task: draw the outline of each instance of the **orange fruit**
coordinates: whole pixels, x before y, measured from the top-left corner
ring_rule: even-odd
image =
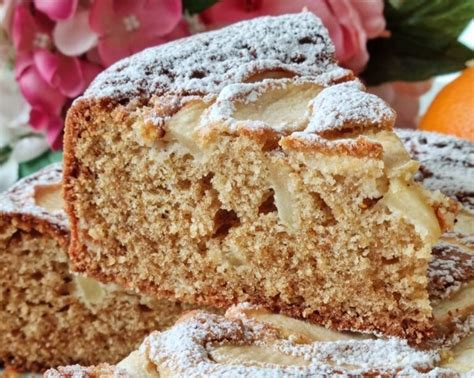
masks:
[[[474,141],[474,66],[464,70],[459,77],[444,87],[438,94],[430,105],[427,111],[421,120],[419,128],[423,130],[449,134],[468,140]]]

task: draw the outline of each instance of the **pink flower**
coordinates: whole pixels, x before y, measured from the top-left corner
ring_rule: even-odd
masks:
[[[90,14],[90,26],[99,36],[98,51],[103,63],[107,66],[122,58],[142,50],[147,47],[163,43],[187,33],[180,22],[182,15],[181,0],[95,0],[92,6]]]
[[[385,21],[383,15],[383,0],[366,1],[356,0],[249,0],[221,0],[202,14],[202,20],[211,29],[216,28],[245,19],[266,15],[274,15],[300,12],[305,8],[320,17],[327,28],[336,48],[336,54],[337,58],[343,66],[353,69],[356,73],[361,72],[369,59],[366,47],[367,40],[382,35],[385,28]]]
[[[15,65],[16,77],[23,95],[31,106],[30,123],[33,128],[46,132],[49,143],[54,147],[59,147],[61,141],[60,137],[63,125],[62,114],[63,108],[69,98],[73,98],[81,94],[96,74],[100,72],[101,67],[78,58],[68,57],[55,51],[51,33],[54,25],[49,19],[40,12],[36,12],[34,16],[26,6],[20,5],[15,8],[12,27],[12,35],[17,54]]]
[[[97,34],[93,32],[89,24],[89,9],[80,9],[72,16],[66,20],[57,22],[53,31],[53,40],[55,45],[62,54],[69,56],[79,56],[87,52],[96,46],[98,37]]]
[[[28,57],[24,57],[18,66],[23,67],[19,73],[17,70],[17,78],[22,94],[31,106],[30,117],[29,122],[34,129],[45,132],[47,136],[48,143],[54,148],[60,147],[61,141],[59,137],[63,126],[63,122],[61,118],[61,113],[67,98],[46,82],[34,64],[23,61],[28,59]]]
[[[71,17],[74,13],[77,7],[78,0],[34,0],[34,4],[36,8],[44,13],[53,20],[57,21],[61,20],[65,20]]]

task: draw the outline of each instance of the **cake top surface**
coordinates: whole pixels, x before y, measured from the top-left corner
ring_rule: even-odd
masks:
[[[422,182],[425,187],[432,190],[439,190],[457,200],[470,210],[474,210],[474,143],[466,140],[462,140],[454,137],[429,132],[405,130],[400,130],[396,131],[403,141],[405,146],[413,158],[420,161],[421,165],[420,169],[415,179]]]
[[[318,18],[308,11],[297,14],[274,17],[263,17],[253,20],[240,22],[219,30],[198,34],[159,46],[150,48],[114,64],[97,77],[83,96],[89,98],[108,98],[119,101],[136,97],[145,98],[166,93],[174,93],[180,95],[195,95],[218,94],[225,85],[251,81],[253,76],[262,72],[277,71],[299,76],[315,76],[338,68],[335,59],[335,49],[326,29]]]
[[[432,259],[429,264],[428,275],[429,279],[429,283],[428,287],[431,300],[447,298],[458,291],[462,285],[468,282],[474,281],[474,238],[470,235],[454,235],[456,236],[445,235],[432,249]]]
[[[239,319],[199,312],[195,312],[187,315],[167,331],[150,335],[142,345],[141,352],[147,354],[150,361],[165,368],[184,376],[271,376],[307,376],[333,374],[362,374],[366,372],[384,372],[391,374],[402,371],[407,374],[418,374],[420,370],[430,370],[434,368],[438,358],[436,352],[416,350],[408,346],[406,341],[397,339],[319,341],[301,344],[278,336],[278,331],[270,325],[244,316]],[[278,356],[278,364],[272,356]],[[249,346],[254,349],[246,350]]]
[[[322,138],[340,136],[347,132],[387,129],[391,128],[396,114],[383,100],[372,94],[367,93],[361,82],[357,80],[338,82],[340,80],[347,80],[344,73],[338,70],[333,71],[309,78],[266,79],[259,82],[249,83],[230,84],[222,90],[201,120],[201,127],[211,124],[221,123],[232,132],[236,132],[239,128],[252,129],[266,129],[285,134],[293,133],[294,137]],[[351,143],[347,138],[343,143]],[[281,115],[279,109],[284,109]]]
[[[6,192],[0,193],[0,214],[27,216],[33,217],[49,223],[54,226],[59,227],[61,230],[68,231],[68,223],[66,215],[63,209],[63,205],[62,200],[58,201],[57,195],[62,181],[62,163],[55,163],[17,182],[9,189]]]

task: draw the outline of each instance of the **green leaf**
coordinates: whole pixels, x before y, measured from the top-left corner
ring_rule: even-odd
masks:
[[[458,0],[404,0],[399,7],[393,7],[390,1],[386,1],[384,12],[387,23],[387,28],[393,34],[401,33],[415,37],[421,40],[431,42],[433,46],[442,47],[448,45],[457,38],[474,16],[474,1]]]
[[[442,50],[439,50],[413,40],[409,37],[403,35],[399,35],[388,39],[377,39],[369,42],[370,60],[365,70],[361,76],[368,85],[376,85],[384,82],[400,80],[407,81],[416,81],[425,80],[431,77],[442,74],[461,70],[465,68],[465,62],[474,58],[474,52],[462,44],[456,41]]]
[[[19,170],[19,174],[20,178],[27,176],[35,172],[48,165],[53,163],[62,161],[63,155],[62,151],[54,151],[48,150],[41,155],[34,159],[27,162],[20,163]]]
[[[387,21],[387,28],[391,34],[390,38],[380,38],[369,41],[368,46],[370,57],[369,63],[361,76],[365,79],[368,84],[373,85],[388,81],[399,80],[416,81],[426,79],[435,75],[443,74],[463,69],[467,61],[474,58],[474,51],[456,41],[460,34],[474,16],[474,1],[456,0],[386,0],[384,13]]]
[[[0,165],[7,161],[12,151],[11,147],[7,145],[1,148],[0,149]]]
[[[217,3],[218,0],[183,0],[183,7],[188,13],[192,15],[195,14],[200,13],[206,9]]]

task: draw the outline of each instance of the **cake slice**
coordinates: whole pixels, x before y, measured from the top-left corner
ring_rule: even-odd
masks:
[[[46,378],[93,377],[134,377],[147,378],[170,377],[233,377],[344,376],[371,377],[375,376],[392,377],[457,377],[474,372],[473,350],[474,335],[470,335],[448,349],[440,350],[420,350],[409,346],[406,341],[395,338],[379,339],[362,334],[333,331],[304,321],[270,313],[259,308],[243,304],[229,309],[224,317],[195,310],[185,315],[169,330],[153,333],[143,341],[141,347],[115,366],[83,367],[77,365],[51,369],[44,374]]]
[[[461,203],[463,207],[458,215],[456,224],[457,228],[464,227],[464,234],[474,234],[474,223],[465,222],[464,218],[474,213],[474,142],[436,133],[411,130],[405,130],[399,129],[397,132],[412,157],[420,162],[420,168],[415,177],[416,181],[421,182],[426,188],[440,191]]]
[[[439,193],[430,193],[411,179],[418,168],[392,130],[395,114],[381,99],[366,93],[362,85],[334,62],[334,48],[320,20],[308,12],[296,15],[259,18],[150,49],[117,63],[98,76],[85,95],[76,101],[68,113],[65,137],[65,199],[72,230],[70,254],[75,269],[106,282],[114,282],[164,298],[221,307],[245,301],[334,328],[377,332],[419,341],[432,331],[432,313],[427,292],[427,272],[431,249],[443,231],[451,226],[455,204]]]
[[[57,163],[17,183],[8,191],[0,195],[0,301],[0,359],[6,367],[22,371],[39,371],[53,366],[76,363],[87,365],[105,362],[116,363],[131,351],[153,330],[170,326],[187,306],[167,301],[159,301],[143,295],[138,295],[114,285],[103,285],[92,279],[70,273],[67,251],[69,240],[69,231],[61,194],[62,167]]]

